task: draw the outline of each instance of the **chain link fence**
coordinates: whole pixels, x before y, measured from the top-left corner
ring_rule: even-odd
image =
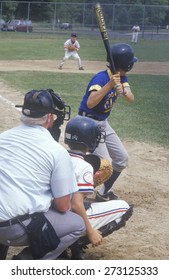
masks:
[[[42,33],[53,33],[64,32],[70,30],[82,32],[88,36],[93,36],[93,34],[99,35],[94,9],[94,4],[90,3],[49,2],[9,1],[0,1],[0,19],[2,19],[6,22],[13,19],[31,20],[33,25],[33,32]],[[169,22],[167,22],[167,17],[169,20],[169,6],[151,5],[140,5],[118,4],[106,4],[106,3],[102,5],[102,9],[105,16],[105,20],[108,32],[114,39],[126,36],[126,37],[131,36],[131,30],[133,25],[137,23],[140,27],[140,36],[144,39],[169,39]]]

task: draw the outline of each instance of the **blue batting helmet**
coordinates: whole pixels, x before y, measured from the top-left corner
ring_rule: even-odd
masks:
[[[65,144],[82,144],[89,149],[89,151],[93,152],[96,148],[98,146],[99,142],[104,142],[104,132],[101,131],[96,121],[88,117],[78,115],[70,120],[69,121],[66,126],[65,131],[65,136],[64,141],[65,139]]]
[[[132,48],[130,45],[123,43],[119,43],[112,45],[110,49],[111,53],[114,63],[116,70],[119,69],[121,69],[125,71],[126,72],[130,71],[133,67],[134,63],[138,60],[138,58],[134,56],[134,53]],[[107,56],[107,61],[110,62],[108,57]]]

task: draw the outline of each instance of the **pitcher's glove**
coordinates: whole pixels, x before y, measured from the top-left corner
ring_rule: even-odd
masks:
[[[95,172],[94,177],[94,187],[96,187],[102,184],[108,180],[112,174],[113,170],[111,163],[106,159],[101,159],[100,167],[99,170]]]
[[[69,51],[71,52],[75,50],[75,47],[73,46],[69,46],[68,48],[68,52]]]

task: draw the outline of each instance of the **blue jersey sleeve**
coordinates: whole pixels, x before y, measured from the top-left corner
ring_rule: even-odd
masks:
[[[110,75],[108,71],[109,70],[105,70],[96,74],[91,80],[89,83],[87,88],[80,105],[79,108],[79,112],[84,112],[88,115],[90,115],[94,118],[99,120],[103,120],[107,119],[110,114],[112,108],[114,103],[115,103],[117,98],[116,93],[114,89],[111,89],[96,106],[91,109],[88,108],[87,104],[87,100],[90,94],[90,92],[95,90],[97,91],[106,85],[110,79]],[[128,79],[126,76],[122,76],[124,77],[121,77],[121,83],[128,83]]]

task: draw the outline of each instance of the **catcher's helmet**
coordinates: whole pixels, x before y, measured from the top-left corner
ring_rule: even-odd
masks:
[[[111,53],[114,63],[116,69],[120,69],[119,68],[127,72],[131,70],[135,62],[138,60],[137,57],[134,57],[134,53],[132,48],[130,45],[123,43],[120,43],[112,45],[110,49]],[[107,61],[110,62],[108,57],[107,56]]]
[[[46,114],[50,113],[54,114],[58,116],[63,115],[67,114],[69,115],[68,119],[70,118],[70,107],[64,103],[58,94],[56,93],[51,89],[44,89],[40,90],[33,90],[29,92],[25,95],[23,107],[22,105],[22,113],[27,116],[33,118],[39,118],[45,115]],[[69,108],[68,112],[67,113],[66,108]]]
[[[97,123],[92,119],[84,116],[79,116],[79,115],[69,120],[69,121],[66,126],[65,131],[65,136],[64,138],[65,144],[82,144],[89,149],[90,152],[93,152],[96,148],[97,147],[99,142],[104,142],[104,132],[101,131]]]

